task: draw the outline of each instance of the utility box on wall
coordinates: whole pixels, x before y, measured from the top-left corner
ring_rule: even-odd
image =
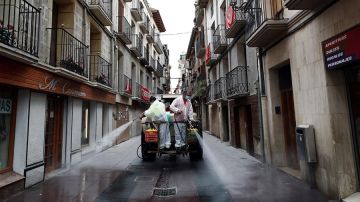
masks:
[[[296,128],[296,139],[298,156],[299,160],[302,160],[308,163],[316,163],[317,161],[315,138],[314,130],[313,126],[309,125],[298,125]]]

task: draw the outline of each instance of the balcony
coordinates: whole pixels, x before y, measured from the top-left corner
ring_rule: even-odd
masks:
[[[155,39],[154,41],[155,37],[155,31],[153,27],[149,25],[149,32],[146,36],[148,43],[155,43]]]
[[[267,4],[265,0],[259,0],[258,4],[255,3],[258,1],[252,1],[250,7],[253,8],[258,8],[247,11],[255,18],[249,23],[249,31],[250,35],[247,39],[246,44],[250,47],[260,47],[264,48],[269,46],[275,42],[278,39],[286,34],[288,29],[288,19],[284,19],[270,12],[268,13],[265,11],[271,11],[271,8],[266,8]]]
[[[142,20],[141,11],[141,4],[139,0],[133,0],[132,2],[132,6],[130,10],[131,14],[136,22],[140,21]]]
[[[226,23],[226,38],[235,38],[236,35],[245,28],[247,22],[251,19],[250,15],[246,12],[240,10],[236,11],[233,10],[232,7],[229,7],[227,11],[227,15],[229,15],[233,16],[232,21]]]
[[[87,0],[89,7],[90,11],[96,16],[103,25],[107,26],[111,26],[112,24],[112,1],[110,0]]]
[[[229,72],[226,76],[227,81],[226,86],[227,84],[227,97],[230,98],[239,97],[249,95],[249,88],[247,75],[248,67],[244,66],[239,66]]]
[[[164,69],[160,62],[157,60],[156,63],[156,71],[154,73],[157,75],[155,76],[162,77],[163,77],[163,71]]]
[[[132,42],[131,40],[132,32],[130,24],[127,19],[123,16],[119,16],[118,19],[118,32],[116,34],[117,37],[126,44],[131,44]]]
[[[22,51],[33,56],[38,57],[39,45],[40,21],[40,10],[36,8],[26,1],[22,0],[4,0],[0,5],[0,43],[4,44],[10,48],[14,48]]]
[[[155,34],[155,40],[154,47],[156,51],[160,54],[164,53],[163,52],[163,47],[162,43],[160,39],[160,35],[159,34]]]
[[[285,7],[286,7],[290,10],[314,10],[325,5],[334,1],[335,0],[285,0]]]
[[[132,94],[132,79],[125,75],[120,75],[119,80],[119,93],[122,95],[130,97]]]
[[[150,92],[147,88],[136,82],[133,82],[132,89],[132,100],[138,101],[141,102],[148,103],[149,101],[150,96]]]
[[[210,0],[198,0],[197,3],[200,8],[205,8],[207,5],[209,1]]]
[[[227,42],[227,40],[225,36],[225,25],[221,24],[223,25],[218,25],[213,35],[213,40],[214,52],[215,54],[219,54],[223,53],[226,49],[228,45]]]
[[[207,95],[206,100],[206,104],[211,104],[214,100],[214,88],[213,84],[212,84],[208,85],[208,86],[206,90],[207,91],[206,93]]]
[[[214,64],[215,63],[217,59],[217,56],[218,55],[214,54],[213,49],[214,51],[213,46],[213,44],[211,43],[207,46],[205,56],[205,60],[206,66],[210,66]]]
[[[164,94],[164,92],[161,88],[157,87],[156,90],[157,90],[157,94]]]
[[[143,41],[142,40],[139,36],[140,35],[134,34],[132,36],[132,43],[130,47],[130,49],[137,57],[141,57],[143,53],[143,49],[142,51],[143,46],[141,45],[143,45]]]
[[[202,24],[204,17],[204,8],[200,8],[199,6],[196,6],[195,15],[195,26],[198,27]]]
[[[98,55],[91,55],[89,56],[90,66],[90,80],[97,83],[104,85],[111,88],[112,86],[112,67],[111,63],[110,63],[100,56]]]
[[[141,30],[144,34],[148,34],[149,32],[150,20],[148,16],[147,16],[145,12],[143,12],[141,13],[142,17],[142,21],[139,24],[139,26]]]
[[[143,53],[141,57],[139,57],[139,59],[142,65],[146,65],[145,66],[149,64],[149,48],[145,47],[143,47]]]
[[[226,81],[226,77],[223,77],[219,78],[219,79],[215,81],[214,86],[214,100],[217,101],[221,101],[225,100],[227,96],[226,89],[226,85],[227,85]]]
[[[69,71],[77,74],[84,77],[88,77],[87,64],[87,46],[64,29],[62,28],[48,28],[47,30],[51,32],[51,42],[50,61],[50,65],[63,68]]]
[[[156,68],[156,64],[155,59],[151,56],[150,55],[149,61],[149,65],[147,67],[150,71],[154,71],[155,73]]]
[[[205,47],[204,32],[202,31],[200,32],[199,32],[198,36],[195,41],[195,54],[197,58],[203,58],[205,53]]]

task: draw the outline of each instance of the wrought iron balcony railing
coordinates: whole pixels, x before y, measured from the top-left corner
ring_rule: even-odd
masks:
[[[204,57],[205,52],[205,48],[204,31],[202,30],[203,31],[199,32],[198,36],[195,41],[195,54],[197,58],[201,58]]]
[[[206,100],[207,104],[209,104],[214,101],[214,89],[213,84],[209,84],[211,85],[208,85],[206,92],[207,96]]]
[[[156,64],[156,71],[155,72],[158,77],[163,77],[163,67],[159,61],[157,59]]]
[[[144,34],[148,34],[149,32],[150,19],[149,18],[143,10],[141,13],[142,18],[142,22],[140,22],[139,26],[142,31]]]
[[[142,20],[141,11],[141,4],[139,0],[132,0],[132,6],[130,10],[131,14],[133,17],[135,21],[140,21]]]
[[[145,66],[149,64],[149,48],[145,46],[144,46],[142,50],[143,50],[143,53],[141,57],[139,57],[140,62],[144,65],[145,65]]]
[[[102,23],[107,26],[110,26],[112,23],[112,1],[110,0],[87,0],[90,9],[101,22]]]
[[[154,43],[155,42],[154,37],[155,39],[155,32],[154,28],[150,25],[149,26],[149,32],[146,36],[148,43]]]
[[[249,15],[246,31],[246,40],[247,38],[246,44],[251,47],[265,47],[274,42],[276,38],[280,37],[285,34],[288,28],[288,19],[284,19],[282,12],[277,11],[273,8],[269,6],[270,4],[265,0],[249,0],[244,9]]]
[[[230,97],[237,97],[244,96],[249,94],[248,75],[247,76],[248,67],[244,66],[239,66],[231,70],[226,76],[227,82],[227,96]]]
[[[225,30],[225,25],[221,24],[219,25],[218,25],[213,35],[213,39],[214,53],[219,54],[221,54],[227,47],[228,46],[227,41],[225,34],[226,28]]]
[[[163,94],[164,92],[161,88],[157,87],[157,94]]]
[[[215,81],[214,86],[214,100],[221,100],[226,99],[227,95],[226,90],[226,85],[227,85],[226,81],[226,77],[223,77],[219,78],[219,79]]]
[[[87,58],[87,46],[64,29],[62,28],[47,28],[51,33],[51,45],[52,46],[50,53],[50,64],[57,67],[61,67],[84,77],[88,77]]]
[[[141,91],[142,87],[138,82],[133,82],[132,87],[132,99],[138,100],[142,99],[142,95]]]
[[[118,37],[126,44],[131,44],[131,37],[133,33],[132,32],[131,26],[127,19],[123,16],[118,16],[118,32],[116,33],[117,37]]]
[[[132,92],[132,79],[125,75],[119,75],[119,93],[127,96],[131,96]]]
[[[91,55],[89,56],[90,66],[90,80],[109,87],[112,87],[112,67],[111,63],[110,63],[100,56],[98,55]]]
[[[163,52],[163,45],[160,39],[160,34],[158,33],[156,34],[155,35],[155,40],[154,47],[159,54],[162,54]]]
[[[199,26],[201,25],[204,18],[204,12],[205,14],[204,8],[202,8],[198,6],[196,6],[195,13],[195,26]]]
[[[143,53],[142,49],[143,47],[143,42],[141,37],[138,36],[140,35],[134,34],[132,36],[132,43],[130,49],[137,57],[141,57]]]
[[[226,37],[229,38],[233,38],[241,31],[245,29],[247,23],[251,21],[251,15],[243,10],[239,9],[240,10],[233,10],[232,7],[229,7],[227,11],[227,16],[233,16],[233,19],[229,22],[226,23]],[[243,2],[242,0],[238,3],[243,4]]]
[[[0,4],[0,42],[9,46],[20,50],[37,57],[39,50],[39,44],[40,22],[40,9],[36,8],[25,0],[3,0]]]
[[[156,69],[156,64],[155,60],[151,55],[149,58],[149,65],[147,66],[151,71],[155,71]]]
[[[213,45],[212,43],[209,43],[206,49],[205,56],[205,62],[207,66],[211,66],[212,65],[216,62],[217,58],[217,56],[218,55],[214,54],[214,50]]]

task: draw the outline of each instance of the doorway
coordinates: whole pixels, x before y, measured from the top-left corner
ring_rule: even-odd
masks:
[[[352,126],[353,141],[355,157],[356,167],[357,165],[358,179],[358,184],[360,181],[360,174],[359,176],[360,170],[360,92],[360,65],[348,68],[345,72],[347,85],[348,97],[349,101]]]
[[[234,107],[234,130],[235,142],[234,140],[235,146],[236,148],[240,148],[241,147],[241,143],[240,128],[240,108],[238,107]]]
[[[290,66],[285,66],[287,67],[280,68],[278,72],[279,80],[280,95],[281,103],[283,125],[285,145],[286,160],[289,167],[298,170],[300,169],[299,163],[297,155],[296,138],[295,130],[296,126],[295,114],[294,105],[291,73]]]
[[[54,95],[48,95],[47,99],[46,118],[45,144],[45,172],[48,173],[52,171],[61,167],[62,157],[62,151],[63,139],[62,132],[63,110],[63,104],[64,102],[62,97]]]
[[[254,152],[254,147],[252,130],[251,111],[251,106],[249,105],[244,105],[239,108],[240,120],[240,125],[239,123],[240,130],[239,128],[240,134],[240,139],[241,137],[240,143],[241,141],[241,147],[247,150],[249,154],[253,154]]]

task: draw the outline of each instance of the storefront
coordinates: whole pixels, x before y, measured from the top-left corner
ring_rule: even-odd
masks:
[[[43,69],[17,62],[0,56],[0,110],[0,174],[10,172],[23,176],[25,187],[29,187],[43,180],[46,175],[61,168],[67,168],[71,165],[81,161],[83,155],[94,150],[96,145],[96,141],[100,141],[104,134],[112,130],[112,107],[115,103],[115,95],[111,92],[85,84],[50,72]]]
[[[324,57],[324,61],[327,71],[339,72],[344,73],[346,85],[350,116],[352,133],[352,137],[356,167],[357,167],[358,187],[360,186],[360,37],[360,25],[358,25],[333,37],[322,42],[323,53]]]

